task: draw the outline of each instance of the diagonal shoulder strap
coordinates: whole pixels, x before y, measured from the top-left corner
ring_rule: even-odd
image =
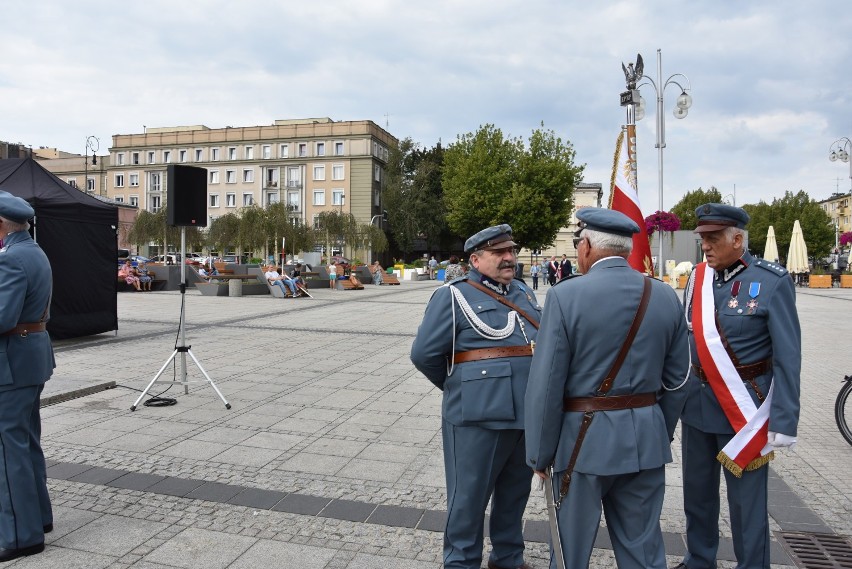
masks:
[[[533,319],[529,314],[515,304],[495,293],[479,283],[469,280],[463,281],[494,298],[494,299],[515,311],[522,316],[537,329],[539,328],[539,324],[537,320]]]

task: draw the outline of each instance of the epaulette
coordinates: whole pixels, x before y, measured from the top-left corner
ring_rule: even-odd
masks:
[[[561,283],[569,280],[575,278],[582,276],[581,274],[573,273],[571,274],[563,277],[554,284],[553,286],[555,286]]]
[[[762,268],[780,277],[788,274],[787,270],[779,264],[762,259],[756,259],[753,263],[754,265]]]

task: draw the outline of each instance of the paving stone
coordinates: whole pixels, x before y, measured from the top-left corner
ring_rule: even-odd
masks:
[[[145,490],[157,483],[165,479],[165,477],[150,474],[130,472],[122,476],[107,483],[106,485],[118,488],[122,488],[130,490]]]
[[[76,482],[80,482],[104,485],[128,473],[127,471],[107,468],[94,467],[84,471],[79,474],[67,479]]]
[[[276,511],[315,516],[327,506],[331,500],[327,498],[298,494],[288,494],[271,509]]]
[[[176,567],[191,569],[202,567],[206,569],[223,569],[230,566],[258,540],[254,538],[231,535],[226,533],[200,529],[188,528],[161,546],[145,557],[145,561]]]
[[[228,503],[254,508],[265,509],[270,509],[283,499],[287,494],[283,492],[250,488],[247,488],[228,500]]]
[[[47,477],[55,479],[67,480],[79,475],[84,472],[93,468],[92,466],[84,464],[78,464],[57,462],[47,468]]]
[[[190,498],[225,503],[241,492],[243,489],[242,487],[214,482],[206,482],[189,493],[185,497]]]
[[[418,529],[435,532],[443,532],[446,526],[447,516],[447,511],[438,511],[426,510],[417,527]]]
[[[366,521],[370,523],[396,527],[416,528],[425,511],[420,509],[395,506],[379,505]]]
[[[166,524],[107,514],[68,534],[55,542],[56,546],[65,547],[113,556],[120,556],[125,555],[151,538],[158,532],[165,528]]]
[[[202,485],[206,483],[205,481],[186,478],[167,477],[162,480],[149,487],[147,491],[161,494],[181,497],[185,496]]]
[[[299,545],[269,540],[259,540],[236,560],[228,569],[253,569],[261,567],[271,567],[282,566],[282,562],[289,562],[294,565],[298,565],[299,569],[324,569],[336,553],[335,549],[325,548],[307,545]]]

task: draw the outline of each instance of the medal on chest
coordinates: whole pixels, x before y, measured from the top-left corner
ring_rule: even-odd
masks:
[[[748,309],[748,314],[754,314],[758,307],[758,303],[757,298],[760,292],[761,283],[757,282],[752,282],[749,286],[749,291],[748,293],[750,298],[746,305]]]
[[[737,298],[739,291],[741,287],[741,281],[735,281],[732,286],[731,291],[731,297],[727,304],[729,308],[733,309],[738,307],[739,303]]]

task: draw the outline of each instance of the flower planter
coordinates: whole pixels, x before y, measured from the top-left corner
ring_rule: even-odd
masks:
[[[840,288],[852,288],[852,274],[840,274]]]
[[[685,289],[687,284],[688,280],[689,277],[684,275],[685,276],[679,276],[678,279],[678,288],[681,289]]]
[[[831,288],[832,284],[831,279],[831,275],[809,275],[809,288]]]

